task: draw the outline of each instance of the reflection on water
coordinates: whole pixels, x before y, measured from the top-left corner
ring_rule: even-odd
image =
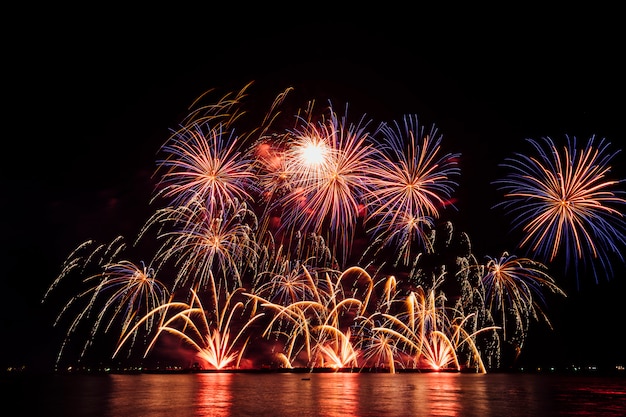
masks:
[[[196,398],[197,406],[194,410],[194,415],[201,416],[228,416],[233,415],[231,411],[231,406],[233,402],[232,392],[230,388],[234,374],[224,373],[218,373],[216,374],[198,374],[197,383],[197,392],[190,398]]]
[[[327,416],[331,417],[366,416],[507,416],[581,416],[585,415],[626,416],[626,376],[576,376],[570,375],[417,373],[411,374],[307,373],[199,373],[195,374],[83,375],[10,375],[3,378],[1,388],[9,400],[20,405],[21,415],[74,416],[274,416]]]
[[[110,375],[111,384],[108,396],[107,412],[102,415],[119,416],[129,416],[138,415],[136,410],[149,410],[149,415],[160,416],[196,415],[201,416],[231,416],[231,406],[233,402],[231,387],[233,374],[219,373],[220,374],[158,375]]]
[[[436,416],[461,416],[461,390],[455,375],[449,374],[433,374],[433,383],[423,389],[419,388],[414,391],[419,394],[419,398],[414,403],[426,403],[430,404],[431,415]],[[488,414],[482,414],[487,416]]]

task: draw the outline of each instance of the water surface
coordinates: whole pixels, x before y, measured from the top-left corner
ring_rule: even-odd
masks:
[[[356,416],[478,416],[482,417],[549,416],[626,416],[626,378],[621,376],[529,374],[506,374],[406,373],[395,374],[373,373],[192,373],[186,374],[8,375],[1,380],[6,409],[15,404],[17,412],[10,415],[39,416],[122,416],[127,417],[150,416],[257,416],[296,416],[300,417],[317,416],[339,417]]]

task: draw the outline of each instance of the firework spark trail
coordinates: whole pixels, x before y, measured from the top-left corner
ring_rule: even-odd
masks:
[[[245,204],[235,200],[228,200],[224,206],[212,204],[206,205],[201,201],[194,201],[188,205],[174,208],[167,208],[160,211],[148,223],[161,226],[164,222],[171,223],[171,228],[164,228],[157,238],[165,240],[154,258],[163,264],[172,259],[178,268],[174,289],[184,285],[206,287],[215,273],[223,278],[224,289],[230,291],[241,286],[241,275],[247,267],[253,268],[258,258],[258,249],[255,239],[256,216]]]
[[[234,291],[224,299],[220,298],[217,288],[212,285],[211,310],[205,310],[196,290],[191,290],[191,299],[190,303],[173,301],[163,304],[151,311],[122,337],[113,356],[117,355],[129,338],[136,334],[144,320],[152,319],[156,316],[160,317],[158,328],[144,354],[145,358],[153,349],[163,333],[171,334],[187,345],[192,347],[197,353],[198,358],[203,359],[213,369],[224,369],[230,367],[238,368],[239,364],[248,344],[248,339],[244,340],[247,329],[263,316],[263,312],[257,315],[254,310],[250,311],[251,318],[244,321],[242,325],[234,320],[237,314],[244,314],[247,306],[241,301],[236,301],[236,296],[242,293],[242,288]],[[236,334],[231,338],[231,330]],[[236,331],[237,326],[241,327]]]
[[[441,148],[443,137],[433,124],[427,133],[424,126],[420,124],[416,115],[406,115],[402,123],[382,124],[374,136],[378,153],[370,170],[370,179],[368,212],[366,221],[369,225],[368,232],[375,237],[381,236],[382,247],[399,247],[397,259],[402,259],[404,266],[408,265],[411,255],[412,243],[418,243],[418,250],[433,251],[429,238],[435,219],[439,218],[441,210],[451,205],[451,196],[457,185],[454,177],[461,173],[457,162],[460,155],[451,153],[443,154]]]
[[[241,141],[234,134],[224,131],[224,126],[194,125],[186,129],[178,131],[171,141],[165,144],[161,149],[168,157],[158,161],[158,169],[166,169],[157,187],[157,192],[154,199],[161,197],[168,199],[173,206],[187,205],[199,199],[224,207],[230,200],[253,201],[251,193],[255,184],[255,176],[252,169],[252,160],[245,158],[245,150],[241,149]]]
[[[325,236],[328,242],[332,242],[332,252],[344,266],[350,254],[358,219],[362,214],[363,196],[367,194],[369,185],[368,172],[372,164],[373,147],[368,141],[369,133],[367,129],[370,122],[363,117],[355,124],[349,123],[347,119],[347,107],[341,119],[330,105],[328,118],[322,116],[322,120],[316,123],[311,115],[299,118],[299,125],[289,132],[290,144],[284,155],[292,191],[279,199],[276,204],[282,208],[282,228],[293,234],[295,230]],[[316,150],[315,160],[310,159],[312,148]]]
[[[482,333],[498,331],[500,327],[494,326],[482,327],[472,333],[465,331],[474,315],[463,315],[459,311],[445,307],[445,295],[441,293],[437,296],[435,288],[427,291],[420,287],[405,296],[397,293],[398,298],[394,298],[394,303],[405,307],[395,313],[383,313],[379,312],[362,322],[363,326],[360,332],[373,335],[363,341],[374,341],[373,345],[363,344],[368,361],[374,360],[373,365],[384,360],[390,369],[395,369],[397,363],[406,368],[429,369],[433,370],[452,369],[461,370],[461,356],[466,355],[464,365],[468,368],[474,367],[482,373],[487,373],[476,342],[476,336]],[[376,358],[376,352],[383,354],[385,358]],[[393,352],[393,357],[388,356]]]
[[[352,344],[351,333],[349,329],[344,333],[334,326],[326,325],[320,325],[312,329],[316,332],[325,334],[317,344],[317,347],[322,367],[327,367],[326,363],[330,363],[332,368],[338,369],[348,367],[358,367],[358,352]]]
[[[375,369],[382,369],[386,368],[391,373],[396,373],[396,362],[401,364],[402,360],[396,359],[400,357],[400,351],[396,345],[397,339],[388,335],[382,331],[373,331],[366,334],[366,329],[375,328],[377,327],[372,323],[368,326],[362,326],[360,329],[361,334],[356,347],[360,353],[364,367],[371,367]]]
[[[287,242],[287,247],[283,244],[277,245],[272,238],[259,244],[259,256],[256,273],[252,279],[251,288],[252,292],[259,293],[269,290],[272,294],[270,298],[277,294],[273,292],[280,289],[282,284],[287,284],[306,279],[311,290],[315,295],[314,299],[319,299],[318,291],[325,291],[317,284],[313,286],[311,275],[317,275],[326,271],[332,272],[337,263],[322,237],[311,234],[304,236],[300,233],[296,233],[294,240]],[[273,281],[277,286],[269,285]],[[301,272],[304,276],[299,278]],[[265,288],[261,291],[260,286]]]
[[[358,268],[351,268],[343,272],[337,271],[327,271],[323,273],[326,283],[322,285],[304,269],[306,286],[310,290],[302,295],[313,295],[313,299],[301,299],[285,304],[279,304],[270,301],[258,294],[246,294],[263,308],[272,311],[268,315],[274,317],[267,325],[263,337],[273,334],[284,339],[284,354],[292,367],[299,354],[304,351],[304,360],[308,366],[318,366],[322,363],[330,362],[336,367],[339,363],[356,364],[356,353],[353,349],[349,330],[351,311],[356,311],[355,316],[363,313],[369,299],[369,292],[365,291],[363,300],[345,296],[343,281],[347,278],[357,278],[368,273]],[[312,287],[326,287],[330,291],[320,291]],[[289,301],[283,297],[278,301]]]
[[[259,281],[265,283],[259,286],[255,293],[259,295],[264,296],[272,302],[281,305],[287,305],[297,301],[310,300],[315,300],[320,301],[320,296],[317,283],[315,282],[309,269],[313,269],[315,275],[322,272],[322,271],[308,265],[306,260],[302,261],[298,260],[296,261],[284,260],[281,264],[278,270],[269,270],[260,272],[259,277]]]
[[[188,113],[184,118],[181,124],[181,128],[185,129],[190,125],[208,123],[212,125],[223,124],[230,129],[237,121],[243,117],[246,112],[241,108],[247,95],[247,91],[254,82],[250,82],[237,92],[228,92],[218,99],[207,104],[203,104],[203,99],[210,96],[216,89],[209,89],[199,96],[188,108]]]
[[[524,334],[529,324],[529,319],[541,317],[550,326],[547,315],[543,312],[544,300],[543,289],[565,296],[564,292],[557,287],[553,278],[548,275],[546,266],[530,259],[509,254],[505,251],[500,257],[494,258],[487,256],[487,261],[482,279],[485,291],[485,307],[491,310],[494,316],[499,315],[504,339],[508,340],[507,329],[508,315],[513,316],[511,322],[515,325],[514,334]]]
[[[164,302],[169,296],[169,291],[164,283],[156,279],[154,270],[142,262],[140,266],[126,260],[121,261],[105,266],[105,273],[106,278],[103,282],[102,289],[113,290],[117,288],[108,298],[100,315],[110,308],[114,308],[115,316],[123,313],[121,333],[125,333],[134,320],[138,315],[145,314]],[[113,322],[112,321],[105,327],[108,331]]]
[[[154,176],[159,178],[152,204],[162,197],[174,207],[189,204],[196,200],[203,200],[207,203],[222,206],[229,204],[229,200],[241,200],[251,205],[255,200],[256,195],[266,193],[265,185],[258,177],[259,154],[256,150],[259,144],[264,143],[268,131],[280,114],[280,106],[293,88],[288,88],[276,96],[262,120],[252,128],[244,128],[236,135],[237,128],[245,125],[245,116],[250,115],[243,107],[251,82],[235,94],[227,93],[214,103],[204,104],[203,100],[210,96],[213,90],[207,91],[194,102],[177,130],[172,130],[170,136],[160,149],[164,159],[158,160]],[[265,232],[265,227],[259,233]]]
[[[567,144],[560,149],[550,137],[544,137],[542,141],[527,139],[537,154],[532,156],[516,153],[516,158],[507,158],[503,166],[511,170],[505,178],[494,182],[503,191],[505,200],[495,206],[502,206],[514,215],[513,228],[522,230],[524,234],[519,247],[526,247],[543,262],[553,262],[559,253],[564,255],[566,273],[569,265],[574,265],[578,281],[579,262],[592,270],[597,284],[600,268],[609,280],[612,274],[611,256],[625,262],[620,250],[626,242],[626,223],[622,214],[626,203],[623,190],[616,188],[625,181],[610,179],[611,162],[618,152],[609,152],[610,143],[603,139],[596,141],[595,135],[591,137],[583,149],[576,148],[576,137],[566,136]]]
[[[81,359],[86,353],[100,329],[107,333],[119,325],[120,337],[140,317],[146,314],[164,302],[169,297],[169,292],[165,284],[156,279],[154,270],[142,262],[139,266],[128,260],[117,260],[126,245],[120,235],[107,245],[98,245],[84,257],[83,252],[96,243],[92,240],[82,243],[68,258],[62,272],[49,289],[44,298],[48,296],[50,291],[59,284],[60,280],[75,271],[81,274],[96,268],[96,272],[82,279],[82,283],[88,285],[86,289],[70,299],[55,320],[55,325],[59,324],[63,316],[82,300],[86,300],[85,304],[74,318],[67,332],[62,346],[65,347],[70,338],[78,329],[82,322],[89,320],[91,316],[96,316],[81,351]],[[148,320],[143,322],[148,330],[154,324]],[[61,358],[63,348],[57,357],[57,366]]]
[[[213,126],[222,125],[230,132],[237,126],[243,125],[245,117],[251,114],[243,107],[248,95],[247,91],[255,83],[251,81],[237,92],[228,92],[216,100],[205,104],[204,99],[212,96],[216,89],[209,89],[197,98],[188,108],[188,113],[181,123],[181,129],[186,130],[190,126],[208,124]],[[268,111],[264,113],[261,120],[249,122],[241,135],[246,143],[265,136],[281,113],[280,107],[294,88],[288,87],[274,97]],[[175,131],[173,136],[178,135]]]
[[[284,145],[281,144],[282,138],[266,138],[254,146],[254,158],[256,162],[257,188],[260,192],[260,200],[263,205],[263,211],[260,215],[259,242],[268,239],[272,240],[278,227],[275,223],[279,221],[282,208],[277,202],[287,194],[293,192],[293,187],[291,179],[292,175],[287,164],[287,160],[284,155]],[[270,233],[267,232],[272,229]]]

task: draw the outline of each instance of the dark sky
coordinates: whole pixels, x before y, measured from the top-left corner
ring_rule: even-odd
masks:
[[[512,152],[526,150],[524,138],[575,136],[584,141],[592,134],[609,139],[618,148],[624,144],[624,27],[615,10],[543,10],[538,9],[484,10],[362,10],[323,10],[319,4],[311,14],[282,12],[227,10],[43,10],[15,15],[18,29],[4,36],[4,130],[2,175],[3,263],[2,366],[52,361],[59,342],[59,332],[50,328],[54,309],[38,302],[72,249],[89,238],[105,241],[118,234],[134,237],[148,214],[156,151],[183,116],[194,99],[211,87],[227,93],[255,80],[249,96],[269,98],[290,86],[300,98],[325,103],[330,100],[340,109],[347,102],[353,116],[365,113],[378,122],[401,118],[405,114],[418,114],[422,123],[438,125],[447,151],[462,153],[462,174],[458,194],[459,226],[471,234],[475,254],[498,256],[507,237],[502,221],[490,210],[497,197],[490,182],[498,175],[498,164]],[[624,352],[616,345],[625,317],[622,305],[626,276],[622,273],[609,282],[587,282],[577,291],[570,277],[558,283],[572,295],[549,311],[557,329],[529,342],[529,351],[539,357],[591,362],[599,357],[626,363]],[[616,175],[624,179],[625,156],[620,154]]]

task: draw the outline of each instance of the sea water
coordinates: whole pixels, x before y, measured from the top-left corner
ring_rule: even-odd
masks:
[[[270,416],[274,417],[289,416],[305,417],[312,416],[344,417],[353,416],[461,416],[465,417],[566,416],[626,416],[626,375],[525,374],[419,373],[270,373],[107,374],[17,374],[2,376],[3,415],[44,416],[113,416],[117,417],[162,416],[182,417],[187,416]]]

